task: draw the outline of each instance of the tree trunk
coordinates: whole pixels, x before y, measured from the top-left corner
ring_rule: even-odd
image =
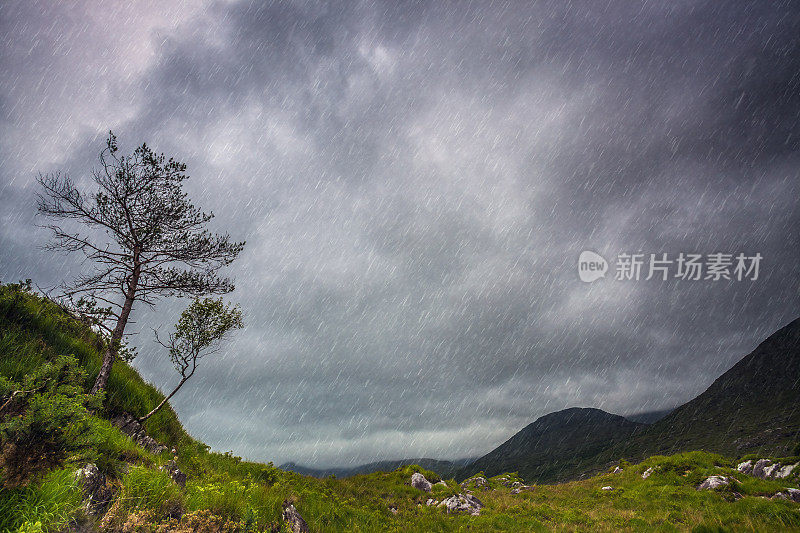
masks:
[[[182,386],[191,376],[191,374],[183,378],[171,393],[162,400],[157,407],[156,407],[143,417],[139,418],[138,421],[141,424],[163,407],[167,402]]]
[[[125,301],[110,340],[105,349],[101,366],[100,371],[92,388],[90,393],[94,394],[106,388],[110,375],[114,360],[116,357],[133,304],[135,300],[135,294],[136,288],[140,274],[140,266],[136,265],[127,291],[125,297]]]

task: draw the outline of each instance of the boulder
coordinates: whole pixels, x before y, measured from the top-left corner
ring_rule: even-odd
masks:
[[[756,461],[757,462],[749,461],[743,462],[737,465],[737,470],[742,473],[751,475],[763,479],[782,479],[788,477],[800,463],[789,465],[783,465],[764,458]]]
[[[603,486],[601,489],[601,490],[606,491],[612,491],[613,489],[613,487],[611,486]]]
[[[282,519],[288,526],[292,533],[308,533],[309,529],[307,524],[301,516],[293,504],[286,499],[283,503],[283,508]]]
[[[787,488],[786,490],[788,497],[791,501],[798,502],[800,503],[800,489],[794,488]]]
[[[77,482],[81,487],[83,505],[87,514],[91,516],[99,516],[103,514],[113,499],[115,492],[113,488],[107,484],[105,475],[101,473],[96,465],[91,462],[82,467],[75,472],[75,478]]]
[[[773,476],[777,479],[782,479],[788,477],[792,472],[800,463],[795,464],[782,466]]]
[[[697,490],[714,490],[721,487],[728,485],[730,483],[729,479],[723,476],[708,476],[697,488]]]
[[[512,494],[518,494],[523,491],[527,491],[531,490],[535,487],[533,486],[526,485],[519,483],[516,487],[512,488],[511,493]]]
[[[430,492],[432,488],[432,484],[425,478],[423,474],[417,472],[412,475],[411,480],[411,486],[418,489],[426,492]]]
[[[772,479],[770,478],[775,478],[776,474],[780,471],[781,467],[780,463],[774,463],[769,465],[764,468],[764,474],[765,478]]]
[[[650,467],[642,473],[641,477],[643,478],[641,479],[646,479],[652,474],[654,470],[653,467]]]
[[[503,476],[497,479],[497,480],[502,486],[510,488],[513,488],[515,484],[519,484],[519,482],[517,481],[513,481],[509,478],[507,476]]]
[[[738,471],[744,474],[752,474],[753,468],[753,463],[750,459],[737,465],[737,471]]]
[[[463,481],[460,485],[463,489],[471,484],[478,488],[484,489],[488,489],[489,487],[487,480],[481,476],[476,476]]]
[[[768,459],[760,459],[753,465],[752,475],[759,478],[763,479],[767,479],[766,470],[773,462]]]
[[[482,502],[477,498],[471,494],[467,493],[460,493],[444,500],[438,504],[438,507],[445,507],[448,514],[449,513],[453,513],[466,512],[473,516],[478,516],[483,506]]]

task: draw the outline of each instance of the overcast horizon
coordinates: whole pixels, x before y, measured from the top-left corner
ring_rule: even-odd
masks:
[[[248,245],[227,271],[238,287],[225,298],[242,306],[246,327],[216,357],[207,359],[171,403],[190,434],[215,448],[254,460],[332,468],[414,456],[447,459],[482,456],[541,415],[568,407],[593,407],[624,415],[675,407],[700,393],[767,336],[800,315],[800,209],[800,7],[787,2],[535,3],[355,2],[336,5],[313,2],[76,2],[71,8],[61,3],[13,1],[0,5],[2,37],[0,96],[0,281],[27,279],[49,288],[88,268],[79,259],[44,251],[49,233],[34,224],[37,173],[63,171],[84,184],[111,129],[123,153],[143,143],[188,164],[187,189],[195,205],[216,215],[210,227]],[[762,255],[757,279],[614,279],[618,254],[718,253]],[[168,358],[153,341],[151,327],[165,331],[188,302],[171,298],[133,310],[130,341],[140,349],[134,365],[146,380],[167,391],[177,380]],[[598,253],[610,263],[606,277],[586,284],[577,277],[578,256],[584,249]]]

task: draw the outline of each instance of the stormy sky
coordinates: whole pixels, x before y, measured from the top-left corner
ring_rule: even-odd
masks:
[[[44,288],[72,278],[90,265],[41,249],[49,234],[35,225],[36,175],[61,170],[84,184],[111,129],[125,152],[144,142],[189,164],[188,191],[197,205],[216,214],[212,227],[248,244],[228,271],[238,286],[227,298],[242,305],[247,325],[217,357],[208,359],[172,402],[189,432],[213,447],[257,460],[337,466],[404,457],[457,458],[484,454],[540,415],[570,406],[591,406],[622,414],[672,407],[693,397],[773,331],[799,315],[800,9],[787,2],[336,2],[43,2],[10,0],[0,7],[0,281],[30,278]],[[619,253],[668,254],[672,259],[680,253],[763,255],[758,280],[614,280],[615,258]],[[134,366],[164,391],[177,381],[167,356],[153,344],[151,328],[171,325],[187,301],[173,299],[134,308],[131,343],[141,348]],[[577,258],[582,250],[596,251],[610,261],[607,277],[588,284],[578,279]]]

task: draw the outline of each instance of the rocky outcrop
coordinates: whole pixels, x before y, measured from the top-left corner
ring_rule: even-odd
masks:
[[[308,525],[299,513],[293,504],[286,499],[283,503],[283,508],[282,519],[288,526],[292,533],[308,533],[309,531]]]
[[[800,489],[792,488],[788,488],[783,491],[778,492],[768,499],[777,500],[785,500],[797,502],[800,502]]]
[[[84,509],[89,516],[101,516],[109,506],[115,494],[115,490],[107,483],[106,476],[100,472],[97,466],[90,462],[75,472],[75,478],[81,489]]]
[[[708,476],[697,488],[697,490],[713,490],[729,485],[730,479],[726,477],[722,476]]]
[[[427,480],[423,474],[417,472],[412,475],[411,480],[411,486],[420,490],[427,492],[431,492],[432,484]]]
[[[166,446],[162,445],[146,434],[145,430],[135,417],[127,413],[123,413],[112,418],[111,422],[140,446],[149,452],[155,454],[160,454],[168,449]]]
[[[650,467],[642,473],[641,477],[643,478],[641,479],[647,479],[652,474],[654,470],[653,467]]]
[[[782,479],[788,477],[800,464],[800,463],[785,465],[766,459],[760,459],[756,461],[750,460],[741,463],[736,466],[739,472],[763,479]]]
[[[479,476],[475,476],[464,481],[459,485],[463,488],[467,488],[471,485],[475,488],[479,488],[484,490],[488,490],[489,486],[487,481],[485,477]]]
[[[437,507],[444,507],[448,513],[468,513],[473,516],[479,515],[481,510],[484,506],[481,501],[470,493],[466,492],[451,496],[438,504]]]
[[[172,460],[158,468],[160,470],[166,472],[175,483],[182,487],[185,487],[187,479],[186,474],[181,471],[178,466],[175,460]]]

